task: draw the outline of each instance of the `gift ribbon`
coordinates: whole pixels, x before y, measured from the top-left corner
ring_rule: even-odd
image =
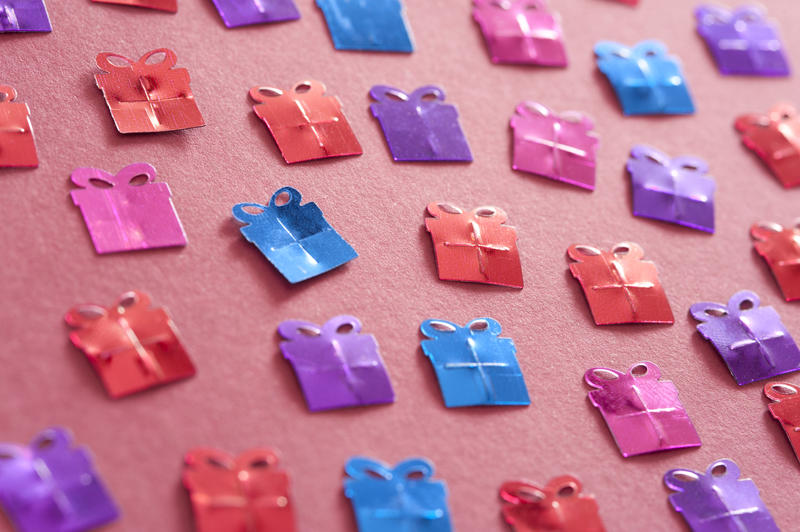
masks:
[[[509,252],[510,248],[507,246],[501,246],[484,243],[480,224],[474,220],[475,213],[472,218],[469,223],[470,231],[470,237],[469,241],[459,242],[453,242],[447,241],[443,242],[443,246],[454,247],[463,247],[474,248],[476,252],[479,266],[479,270],[488,280],[488,258],[486,254],[490,251]]]
[[[651,289],[655,287],[654,283],[648,281],[636,282],[631,283],[627,279],[624,267],[617,259],[608,260],[606,253],[601,252],[600,256],[609,271],[617,282],[604,285],[592,286],[592,290],[618,289],[622,289],[635,317],[637,313],[637,307],[636,300],[631,288]]]
[[[432,152],[437,155],[442,152],[441,143],[435,133],[435,129],[431,127],[428,117],[430,110],[445,101],[445,93],[442,88],[434,85],[429,85],[418,88],[410,94],[391,86],[377,85],[370,90],[370,96],[382,104],[393,105],[411,105],[425,130],[426,140]],[[433,100],[425,100],[424,96],[434,96]],[[434,117],[435,124],[440,124],[438,118]],[[391,95],[400,100],[394,100]]]
[[[499,362],[481,362],[476,347],[476,342],[472,337],[467,337],[466,344],[474,361],[470,362],[452,362],[444,364],[445,369],[456,369],[473,368],[478,371],[486,392],[488,400],[492,402],[496,400],[496,392],[492,380],[486,372],[484,367],[508,367],[509,363]]]
[[[553,136],[552,140],[530,135],[523,135],[524,141],[542,145],[551,149],[553,156],[553,167],[555,175],[559,176],[563,176],[563,164],[561,152],[565,152],[583,158],[588,157],[588,153],[584,150],[561,143],[560,139],[563,129],[561,117],[553,115],[552,111],[543,105],[533,102],[526,102],[517,107],[518,114],[526,114],[532,117],[540,116],[545,117],[553,116],[554,120],[553,125]]]

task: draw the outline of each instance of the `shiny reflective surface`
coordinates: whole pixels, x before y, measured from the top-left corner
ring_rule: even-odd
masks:
[[[401,0],[316,0],[317,6],[322,10],[330,32],[334,47],[339,50],[354,50],[411,53],[413,49],[413,44],[405,14],[405,9]]]
[[[29,117],[30,111],[26,104],[15,101],[17,94],[15,89],[6,85],[0,85],[0,167],[35,167],[39,165],[31,122]]]
[[[758,155],[784,187],[788,188],[800,185],[800,120],[795,107],[787,103],[780,103],[774,106],[766,115],[754,114],[742,115],[735,120],[735,127],[740,133],[743,143],[751,150]]]
[[[293,0],[213,0],[218,11],[226,26],[230,28],[256,24],[295,20],[300,18],[300,14]]]
[[[781,290],[786,301],[800,300],[800,227],[796,223],[794,227],[785,228],[778,224],[770,222],[755,223],[751,228],[751,236],[754,240],[753,244],[757,252],[762,256],[769,266]]]

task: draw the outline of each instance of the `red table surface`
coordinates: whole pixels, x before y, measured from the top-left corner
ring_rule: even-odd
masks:
[[[636,9],[607,0],[551,0],[562,16],[570,62],[567,70],[491,65],[467,0],[406,0],[417,49],[412,55],[334,51],[321,13],[310,0],[299,0],[300,21],[227,30],[209,0],[181,0],[178,14],[74,1],[49,0],[52,34],[0,35],[0,74],[31,108],[41,164],[38,169],[0,171],[1,297],[0,441],[26,442],[47,425],[67,425],[93,452],[96,464],[124,512],[112,531],[191,531],[190,501],[180,483],[182,455],[193,446],[213,446],[236,453],[256,445],[278,448],[291,475],[299,531],[340,531],[356,528],[349,503],[342,493],[343,464],[350,455],[364,454],[392,462],[418,454],[434,460],[437,477],[447,480],[455,530],[480,532],[502,530],[497,491],[502,481],[524,477],[540,483],[563,473],[576,474],[596,497],[608,530],[681,530],[683,521],[669,506],[661,475],[673,466],[704,470],[715,458],[730,457],[754,480],[782,529],[800,527],[800,505],[796,504],[798,464],[780,427],[770,418],[760,384],[737,387],[715,350],[697,334],[687,308],[696,301],[725,301],[739,289],[753,289],[780,312],[789,331],[800,337],[800,303],[784,303],[765,263],[752,251],[748,228],[762,218],[788,224],[798,215],[798,191],[785,190],[741,144],[732,125],[737,114],[765,111],[775,102],[800,97],[799,80],[721,77],[694,27],[694,0],[646,1]],[[70,345],[62,314],[80,301],[108,304],[131,287],[150,293],[156,305],[168,308],[199,371],[193,379],[117,401],[109,400],[82,354]],[[276,324],[291,317],[320,323],[343,312],[356,315],[379,342],[398,396],[394,405],[309,414],[292,370],[279,353]],[[69,173],[78,166],[94,166],[114,172],[137,160],[152,163],[171,188],[190,243],[184,248],[96,256],[80,213],[69,201]],[[419,349],[419,323],[434,316],[462,323],[479,316],[496,317],[514,342],[533,400],[531,407],[445,409],[432,368]],[[622,459],[599,413],[589,403],[582,373],[593,365],[624,369],[643,359],[653,360],[675,385],[703,440],[702,448]],[[95,54],[105,50],[136,58],[158,47],[171,47],[192,77],[192,88],[207,124],[206,128],[163,134],[120,136],[93,79]],[[237,202],[264,202],[283,184],[297,187],[356,249],[361,257],[332,273],[293,287],[242,237],[229,209]],[[430,239],[423,226],[425,205],[443,199],[468,208],[491,203],[504,208],[517,228],[526,287],[522,290],[438,281]],[[578,283],[570,277],[565,251],[574,242],[608,247],[621,240],[637,241],[656,264],[677,319],[675,325],[595,327]],[[287,166],[265,127],[252,113],[246,91],[255,84],[286,87],[306,78],[321,79],[342,101],[365,155]],[[535,99],[557,110],[578,109],[593,115],[600,137],[597,190],[593,193],[510,170],[510,115],[522,99]],[[457,108],[476,160],[470,164],[393,164],[379,127],[368,111],[368,88],[377,83],[407,89],[439,83]],[[692,154],[706,159],[717,182],[717,234],[712,235],[631,216],[629,178],[623,169],[631,146],[647,142],[673,155]],[[591,46],[602,38],[630,44],[648,38],[662,39],[682,60],[698,113],[690,117],[625,118],[594,62]],[[779,19],[793,66],[800,69],[800,14],[793,0],[772,0],[769,12]]]

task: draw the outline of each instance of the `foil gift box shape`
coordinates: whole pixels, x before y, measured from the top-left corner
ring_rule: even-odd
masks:
[[[667,55],[667,47],[659,41],[648,40],[639,43],[632,48],[611,41],[601,41],[596,44],[594,50],[597,60],[598,67],[612,85],[625,115],[645,115],[662,114],[669,115],[694,113],[694,105],[677,58]]]
[[[214,449],[198,448],[190,451],[185,456],[182,478],[184,486],[189,492],[193,510],[196,532],[240,531],[245,532],[296,532],[292,501],[289,492],[289,475],[279,467],[277,454],[269,449],[251,449],[235,457],[225,452]]]
[[[73,344],[84,352],[112,398],[118,398],[164,384],[191,377],[195,374],[194,366],[178,337],[176,327],[164,309],[150,309],[150,297],[141,292],[131,291],[122,295],[113,307],[107,308],[95,305],[79,305],[71,309],[65,316],[66,322],[74,329],[69,336]]]
[[[15,89],[6,85],[0,85],[0,167],[38,167],[38,160],[33,131],[29,116],[30,111],[26,103],[16,102],[17,94]]]
[[[102,91],[118,131],[123,134],[132,133],[147,133],[171,131],[203,126],[204,122],[191,91],[189,73],[185,68],[173,68],[177,61],[177,56],[172,50],[161,48],[149,52],[136,61],[114,53],[100,53],[96,59],[97,65],[104,73],[95,75],[97,87]],[[150,59],[163,53],[163,57],[158,63],[151,63]],[[111,57],[125,66],[118,66],[111,62]]]
[[[423,458],[412,458],[404,460],[393,467],[367,457],[354,457],[349,459],[344,468],[348,476],[343,482],[345,495],[351,500],[358,526],[359,532],[453,532],[447,500],[445,482],[432,479],[434,469],[431,462]]]
[[[290,92],[270,87],[254,87],[250,89],[249,95],[257,104],[253,106],[254,112],[267,126],[287,163],[292,163],[324,158],[362,154],[362,149],[342,111],[342,105],[338,97],[325,95],[325,85],[317,81],[304,81],[296,84]]]
[[[455,106],[444,103],[445,93],[440,87],[432,85],[421,87],[409,94],[393,87],[378,85],[371,87],[370,96],[375,102],[370,105],[371,114],[379,120],[386,139],[395,161],[472,161],[472,155],[458,119],[458,112]]]
[[[755,224],[751,227],[751,236],[754,241],[755,250],[762,256],[769,266],[781,290],[786,301],[792,301],[800,299],[800,220],[798,220],[793,227],[785,228],[779,224],[771,222],[763,222]]]
[[[445,320],[431,319],[422,322],[421,331],[427,339],[421,342],[422,351],[430,360],[435,370],[445,404],[447,408],[486,405],[530,405],[530,400],[524,378],[519,365],[513,340],[499,337],[502,331],[501,325],[493,318],[476,318],[463,327]]]
[[[708,302],[695,303],[690,309],[691,315],[699,322],[697,329],[703,337],[710,341],[723,359],[737,384],[741,385],[791,372],[800,370],[800,350],[782,322],[777,312],[771,307],[760,307],[760,298],[754,292],[743,290],[734,294],[726,305],[718,303]]]
[[[709,165],[701,159],[689,156],[671,158],[662,152],[649,146],[637,145],[632,149],[627,165],[627,170],[631,176],[633,195],[633,211],[634,215],[673,223],[712,233],[714,232],[714,203],[715,181],[707,175]]]
[[[146,163],[133,163],[114,175],[99,169],[85,167],[74,170],[71,176],[72,183],[79,187],[70,193],[73,203],[80,208],[96,250],[100,254],[134,250],[187,245],[185,233],[172,203],[170,190],[166,183],[155,182],[156,172],[154,167]]]
[[[506,63],[529,64],[547,66],[567,66],[567,58],[559,16],[549,11],[545,0],[474,0],[472,16],[479,25],[487,45],[492,62],[497,63]]]
[[[793,449],[795,455],[800,461],[800,389],[797,385],[785,382],[773,381],[767,383],[764,387],[764,395],[771,400],[768,406],[772,416],[776,421],[780,423]]]
[[[669,496],[669,500],[674,509],[682,515],[693,532],[780,532],[771,515],[761,499],[758,489],[752,480],[739,478],[741,473],[737,465],[730,459],[720,459],[710,465],[705,473],[684,469],[672,469],[665,474],[664,481],[667,487],[674,492]]]
[[[301,193],[292,187],[283,187],[274,193],[268,205],[253,203],[240,203],[233,207],[233,217],[246,225],[240,229],[245,239],[255,245],[261,252],[290,283],[301,282],[334,269],[354,259],[358,256],[354,249],[332,228],[317,205],[313,202],[301,205]],[[275,202],[280,197],[288,197],[288,202],[279,205]],[[257,214],[249,213],[245,207],[262,211]]]
[[[177,0],[92,0],[93,2],[102,3],[122,5],[159,10],[175,13],[177,10]]]
[[[293,0],[213,0],[216,7],[225,25],[230,28],[256,24],[295,20],[300,18],[300,14]]]
[[[580,282],[594,319],[596,325],[605,325],[627,323],[656,323],[673,324],[674,318],[667,297],[659,281],[656,267],[653,262],[643,260],[644,251],[638,244],[627,242],[616,244],[610,252],[585,245],[572,245],[568,250],[568,255],[574,262],[570,264],[570,272]]]
[[[316,4],[322,11],[329,29],[334,46],[337,50],[353,50],[413,53],[413,44],[406,18],[404,5],[401,0],[316,0]]]
[[[119,511],[94,467],[90,453],[85,447],[74,447],[69,431],[58,426],[43,430],[28,446],[0,442],[0,505],[18,532],[79,532],[91,530],[114,521],[119,517]]]
[[[330,319],[322,326],[303,321],[291,320],[282,322],[277,329],[285,341],[279,344],[283,355],[292,365],[302,388],[309,410],[317,411],[348,407],[394,402],[394,392],[374,335],[360,334],[362,326],[359,320],[352,316],[342,315]]]
[[[510,121],[510,125],[514,133],[512,169],[536,174],[593,191],[595,187],[596,153],[598,141],[593,122],[587,115],[573,111],[568,111],[558,115],[545,106],[536,102],[526,101],[518,104]]]
[[[52,29],[48,14],[43,0],[0,0],[0,33],[29,32],[50,32]]]
[[[766,115],[750,114],[738,117],[735,122],[735,127],[740,133],[743,144],[758,155],[784,187],[788,188],[800,185],[800,124],[795,107],[787,103],[780,103],[773,107]]]
[[[542,488],[526,481],[512,481],[504,483],[500,489],[500,497],[503,502],[502,512],[505,520],[516,532],[605,532],[605,528],[599,515],[598,505],[593,497],[582,493],[582,484],[578,479],[570,475],[564,475],[552,479]]]
[[[497,207],[481,207],[466,212],[458,207],[443,202],[432,202],[426,208],[431,217],[425,219],[426,230],[431,233],[440,279],[482,283],[523,288],[521,263],[516,243],[517,237],[515,228],[504,224],[507,220],[507,214]]]
[[[672,381],[660,381],[661,371],[653,362],[645,361],[634,365],[625,373],[610,368],[592,368],[586,371],[584,378],[587,384],[594,388],[588,395],[592,404],[599,409],[622,455],[626,457],[667,450],[701,446],[700,438],[678,396],[678,391]]]
[[[769,76],[788,76],[790,72],[784,48],[775,24],[766,18],[766,12],[761,8],[754,5],[743,6],[733,10],[714,5],[700,5],[695,11],[698,32],[705,41],[712,53],[719,69],[723,74]]]

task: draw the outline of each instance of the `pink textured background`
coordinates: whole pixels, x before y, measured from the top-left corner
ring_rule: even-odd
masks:
[[[559,473],[575,473],[597,497],[608,530],[682,530],[682,519],[669,508],[661,476],[670,467],[704,468],[716,458],[732,457],[757,484],[781,528],[792,531],[800,520],[796,494],[798,465],[779,426],[768,415],[760,384],[737,387],[715,351],[696,332],[686,310],[697,300],[724,301],[738,289],[752,288],[781,313],[789,330],[800,338],[800,313],[783,301],[765,265],[751,250],[748,226],[761,218],[789,224],[797,214],[798,191],[785,191],[740,143],[731,125],[736,114],[760,110],[800,94],[799,80],[723,78],[694,30],[693,0],[646,0],[636,9],[607,0],[551,0],[562,16],[571,64],[566,70],[491,65],[467,0],[406,0],[418,51],[410,55],[334,52],[323,19],[311,0],[298,0],[303,18],[294,23],[226,30],[209,0],[181,0],[178,15],[79,1],[49,0],[53,34],[0,36],[0,81],[13,85],[31,109],[41,163],[37,170],[3,170],[0,179],[2,267],[0,440],[24,442],[52,423],[71,427],[79,442],[88,446],[125,515],[110,531],[191,531],[190,503],[179,481],[183,453],[194,446],[212,446],[235,452],[259,445],[278,448],[291,475],[300,531],[347,531],[356,526],[341,488],[344,460],[359,452],[393,462],[413,454],[430,457],[448,486],[455,529],[478,532],[502,530],[496,491],[502,480],[524,477],[542,483]],[[107,304],[131,287],[150,292],[155,304],[169,309],[199,370],[196,378],[118,401],[110,401],[83,356],[69,344],[62,314],[79,301]],[[378,340],[398,395],[394,405],[309,415],[290,366],[279,355],[276,324],[287,317],[321,322],[339,313],[355,313]],[[81,216],[68,197],[71,169],[91,165],[114,172],[137,160],[151,162],[171,188],[190,243],[184,248],[96,257]],[[494,316],[513,340],[534,401],[531,407],[445,410],[432,369],[419,348],[419,322],[437,316],[462,323],[479,316]],[[597,364],[623,369],[642,359],[654,360],[677,386],[705,444],[700,448],[622,460],[600,415],[587,401],[582,372]],[[119,136],[93,79],[95,54],[109,50],[135,58],[157,47],[171,47],[192,76],[192,88],[208,125],[204,128],[160,135]],[[295,185],[357,250],[361,257],[334,273],[291,287],[240,234],[229,208],[240,201],[265,201],[280,185]],[[517,228],[526,286],[521,290],[438,281],[429,238],[422,226],[425,204],[445,199],[469,208],[492,203],[504,208]],[[594,327],[579,285],[569,276],[565,250],[573,242],[607,246],[626,239],[640,243],[657,266],[676,315],[675,326]],[[364,156],[286,166],[266,129],[251,112],[246,90],[257,83],[285,87],[305,78],[321,79],[339,97],[364,149]],[[579,109],[594,116],[601,139],[597,190],[593,193],[511,171],[508,119],[516,103],[528,97],[560,110]],[[393,164],[376,121],[369,116],[367,90],[380,82],[408,90],[438,82],[457,106],[475,157],[473,164]],[[718,232],[713,236],[632,216],[624,164],[632,144],[647,142],[674,155],[687,153],[706,158],[717,181]],[[592,44],[605,37],[631,44],[645,38],[659,38],[681,58],[699,111],[693,117],[624,118],[592,59]],[[794,68],[800,68],[800,14],[793,0],[772,0],[771,14],[780,19]]]

